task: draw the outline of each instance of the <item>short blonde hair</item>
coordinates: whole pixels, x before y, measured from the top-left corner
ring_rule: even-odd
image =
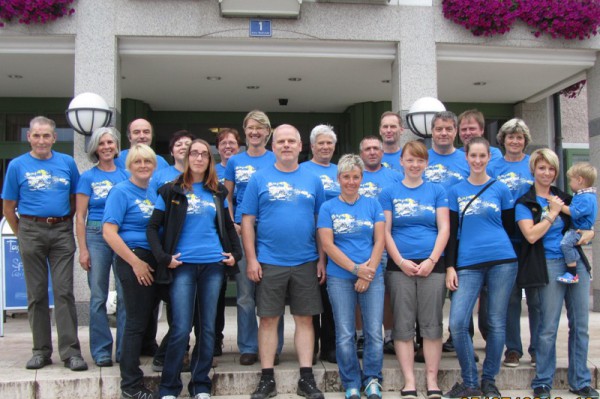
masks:
[[[559,159],[555,152],[547,148],[541,148],[534,151],[530,156],[529,167],[533,175],[537,164],[541,161],[545,161],[550,165],[556,170],[556,174],[554,180],[556,180],[559,174],[560,170]]]
[[[587,187],[592,187],[595,183],[597,176],[597,171],[595,167],[588,162],[581,162],[573,165],[568,169],[567,174],[568,178],[578,177],[582,177]]]
[[[126,168],[129,170],[132,163],[139,159],[143,159],[150,160],[153,164],[155,169],[157,165],[157,160],[155,152],[152,148],[145,144],[134,144],[130,149],[127,156],[126,161]]]
[[[337,171],[338,177],[343,173],[349,172],[355,168],[359,168],[361,176],[363,175],[364,167],[364,163],[358,155],[354,154],[344,154],[339,160],[337,166],[338,170]]]
[[[503,148],[505,148],[505,140],[507,135],[512,134],[523,134],[525,142],[523,147],[526,148],[532,140],[529,129],[523,120],[518,118],[513,118],[502,125],[496,137],[498,144]]]

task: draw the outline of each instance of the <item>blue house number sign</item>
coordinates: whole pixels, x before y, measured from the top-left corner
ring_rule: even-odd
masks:
[[[249,29],[250,33],[250,37],[272,37],[271,20],[250,20],[250,27]]]

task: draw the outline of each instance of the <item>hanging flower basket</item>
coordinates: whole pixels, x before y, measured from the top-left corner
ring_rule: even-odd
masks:
[[[600,24],[600,2],[597,0],[520,0],[521,19],[528,25],[534,28],[534,35],[537,37],[545,33],[550,35],[554,38],[577,39],[583,40],[597,34],[598,28]]]
[[[586,83],[586,80],[584,79],[566,88],[559,92],[559,93],[567,98],[573,99],[578,97]]]
[[[511,26],[518,17],[518,4],[512,0],[444,0],[442,4],[444,16],[454,22],[463,26],[472,32],[476,36],[490,36],[498,34],[503,34],[510,31]]]
[[[443,0],[442,5],[445,18],[463,26],[471,31],[475,36],[491,36],[508,32],[517,18],[521,18],[528,26],[534,28],[533,33],[537,38],[543,34],[550,34],[553,38],[576,39],[583,40],[597,34],[600,23],[600,0],[595,0]]]
[[[64,16],[73,14],[76,11],[70,6],[75,0],[0,0],[0,27],[4,26],[4,23],[16,21],[22,24],[43,24],[50,21],[53,21]]]

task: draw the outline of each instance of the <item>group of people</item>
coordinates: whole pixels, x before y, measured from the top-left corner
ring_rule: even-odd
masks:
[[[228,276],[236,277],[239,362],[245,366],[261,361],[261,377],[251,399],[264,399],[277,395],[274,369],[283,345],[283,315],[288,304],[295,324],[294,342],[300,366],[297,393],[311,399],[323,398],[312,370],[320,350],[320,359],[338,363],[346,399],[381,398],[383,350],[395,352],[404,380],[402,398],[418,397],[414,361],[425,360],[427,398],[502,397],[494,381],[501,365],[517,367],[523,354],[519,325],[522,289],[526,291],[531,337],[529,352],[537,373],[531,384],[536,398],[549,398],[554,374],[556,337],[563,301],[569,318],[569,383],[572,393],[597,398],[587,366],[590,267],[579,245],[590,242],[597,213],[595,189],[596,170],[588,164],[575,165],[567,172],[574,198],[552,186],[559,173],[558,157],[548,148],[524,153],[532,137],[521,119],[511,119],[500,128],[497,139],[505,154],[484,139],[484,115],[471,109],[458,117],[450,111],[439,112],[432,120],[432,149],[415,140],[401,147],[402,121],[397,113],[385,112],[380,118],[380,136],[367,136],[360,142],[359,155],[345,154],[332,164],[337,137],[331,126],[319,124],[310,133],[311,160],[298,164],[303,141],[297,128],[285,124],[273,129],[265,112],[250,111],[243,122],[247,152],[238,153],[241,141],[236,129],[223,129],[216,138],[220,161],[216,162],[209,143],[183,130],[173,134],[169,147],[175,163],[171,166],[151,149],[152,124],[139,118],[128,125],[129,150],[120,151],[119,133],[113,128],[100,128],[91,136],[87,154],[95,166],[80,176],[72,158],[51,150],[56,137],[54,122],[44,117],[33,118],[27,136],[33,150],[10,162],[2,194],[4,215],[18,238],[25,270],[34,355],[25,367],[36,370],[53,362],[47,294],[48,264],[54,287],[60,358],[73,371],[87,370],[77,339],[72,266],[74,258],[73,214],[81,266],[87,271],[90,288],[90,350],[97,367],[112,367],[113,340],[105,308],[112,265],[119,299],[115,359],[120,365],[122,398],[176,398],[183,388],[180,374],[185,367],[193,373],[187,390],[194,399],[210,398],[212,356],[222,354],[224,297]],[[443,307],[448,290],[451,298],[449,328],[463,379],[443,394],[437,379],[443,344]],[[479,378],[472,340],[472,312],[479,298],[486,342],[482,372]],[[159,393],[145,387],[138,359],[145,354],[154,355],[153,366],[162,371]],[[169,330],[159,348],[156,342],[156,314],[160,300],[166,301]],[[196,338],[190,361],[186,361],[193,326]],[[465,147],[454,148],[457,134]],[[272,152],[266,148],[272,135]]]

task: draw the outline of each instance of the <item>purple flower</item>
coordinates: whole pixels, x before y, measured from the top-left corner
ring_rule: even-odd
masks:
[[[73,14],[76,11],[70,6],[75,0],[0,0],[0,27],[4,26],[4,22],[10,22],[16,20],[20,23],[25,24],[41,24],[58,19],[64,16]]]

